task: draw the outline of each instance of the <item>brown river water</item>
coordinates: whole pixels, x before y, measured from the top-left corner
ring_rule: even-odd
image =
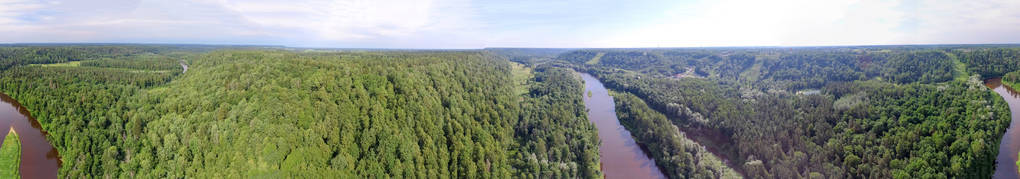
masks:
[[[612,97],[608,95],[608,91],[598,79],[588,74],[580,73],[585,83],[585,88],[584,101],[585,105],[588,110],[588,117],[590,121],[595,123],[601,143],[600,148],[601,166],[606,178],[613,179],[619,178],[630,179],[661,178],[666,178],[656,165],[654,161],[642,150],[632,137],[630,133],[620,124],[615,111],[615,104]],[[590,90],[591,96],[587,95]]]
[[[4,138],[8,133],[11,126],[17,131],[22,147],[21,163],[19,167],[20,175],[24,178],[29,178],[33,179],[42,178],[57,178],[58,170],[61,164],[59,153],[46,138],[47,133],[43,131],[38,121],[31,116],[28,110],[15,100],[6,94],[0,93],[0,120],[0,144],[2,144]],[[183,60],[179,62],[183,69],[183,73],[189,70],[187,65]]]
[[[6,137],[12,125],[17,134],[22,145],[21,162],[19,169],[22,178],[57,178],[57,174],[60,163],[60,157],[57,151],[46,138],[47,133],[41,129],[41,125],[32,117],[25,107],[21,106],[18,102],[5,94],[0,93],[0,99],[2,99],[2,103],[0,103],[0,142]]]
[[[1000,144],[999,153],[996,160],[996,170],[992,178],[1001,179],[1016,179],[1020,177],[1016,163],[1018,155],[1020,151],[1020,114],[1020,92],[1002,84],[1000,78],[993,78],[985,81],[985,85],[987,86],[1004,98],[1008,104],[1012,115],[1011,116],[1012,120],[1010,126],[1004,134]]]

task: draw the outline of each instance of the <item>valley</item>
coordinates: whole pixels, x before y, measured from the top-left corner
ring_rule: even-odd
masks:
[[[610,49],[491,49],[452,51],[299,51],[258,47],[128,45],[6,46],[2,48],[0,90],[12,108],[3,112],[15,127],[23,144],[20,176],[28,178],[163,177],[283,177],[316,178],[320,177],[537,178],[749,178],[925,178],[929,177],[1004,178],[1016,177],[1016,151],[1012,137],[1010,99],[994,79],[1004,75],[1002,84],[1015,84],[1019,48],[1011,46],[905,46],[881,47]]]

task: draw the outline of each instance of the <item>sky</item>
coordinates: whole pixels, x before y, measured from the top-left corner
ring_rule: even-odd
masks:
[[[1020,43],[1020,0],[580,0],[0,0],[0,43],[164,43],[187,44],[278,45],[296,47],[339,48],[424,48],[546,47],[561,48],[703,47],[726,46],[810,46],[853,45],[945,44]]]

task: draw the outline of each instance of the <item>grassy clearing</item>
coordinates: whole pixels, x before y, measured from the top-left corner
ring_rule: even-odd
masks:
[[[92,66],[82,66],[81,63],[83,61],[73,61],[69,62],[62,63],[46,64],[31,64],[27,66],[34,67],[74,67],[97,68],[121,69],[127,70],[132,73],[171,73],[175,71],[171,70],[148,70],[131,68],[123,67],[114,67]]]
[[[31,64],[28,66],[32,66],[51,67],[76,67],[80,66],[81,61],[72,61],[63,63],[45,64]]]
[[[957,81],[962,81],[964,82],[968,80],[970,76],[970,74],[967,70],[967,65],[959,60],[954,54],[950,53],[945,53],[949,58],[953,60],[954,64],[954,80]]]
[[[749,68],[740,74],[740,78],[741,77],[748,81],[758,81],[760,78],[762,65],[764,64],[760,61],[759,61]]]
[[[21,145],[16,132],[11,128],[9,132],[4,139],[0,148],[0,178],[20,178],[18,168],[19,170],[20,159]]]
[[[587,64],[598,64],[600,60],[605,54],[605,52],[598,52],[597,55],[590,60],[584,63]]]
[[[514,62],[509,62],[512,68],[511,75],[512,73],[512,78],[515,84],[513,85],[516,87],[514,91],[516,95],[525,95],[530,91],[530,87],[528,81],[529,80],[534,77],[534,75],[531,68],[526,66],[526,65]]]
[[[134,73],[171,73],[175,71],[163,70],[129,70],[129,72]]]

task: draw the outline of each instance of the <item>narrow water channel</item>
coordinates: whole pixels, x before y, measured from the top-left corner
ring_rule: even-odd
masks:
[[[12,98],[0,92],[0,99],[3,99],[0,103],[0,141],[8,134],[11,125],[17,132],[22,145],[21,162],[19,167],[20,175],[24,178],[57,178],[57,174],[60,163],[60,158],[57,151],[46,138],[47,133],[41,129],[41,125],[33,118],[30,115],[26,108]]]
[[[185,65],[185,61],[182,60],[180,61],[179,62],[183,69],[182,73],[186,73],[188,70],[189,67],[186,63]]]
[[[584,103],[588,111],[588,117],[590,121],[595,123],[601,143],[600,148],[601,164],[603,172],[607,178],[614,179],[618,178],[633,179],[656,178],[666,178],[663,174],[657,167],[654,162],[638,145],[627,130],[620,124],[615,111],[615,104],[612,97],[608,95],[608,91],[598,79],[586,73],[580,73],[585,83]]]
[[[1018,168],[1016,164],[1017,158],[1020,151],[1020,92],[1017,92],[1016,90],[1002,84],[1000,78],[995,78],[991,79],[987,79],[985,85],[987,86],[1004,98],[1008,104],[1012,115],[1011,119],[1012,119],[1010,126],[1004,134],[1000,144],[999,153],[996,160],[996,170],[993,176],[996,179],[1015,179],[1020,178],[1020,173],[1018,173]]]

